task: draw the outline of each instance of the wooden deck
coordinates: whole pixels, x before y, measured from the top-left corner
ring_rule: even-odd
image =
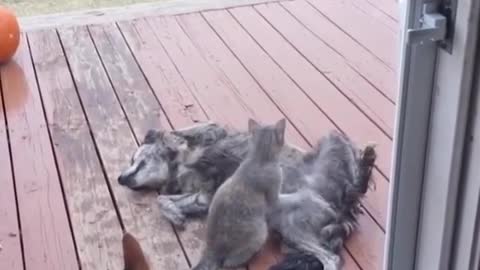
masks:
[[[360,144],[377,141],[380,156],[375,173],[376,189],[369,192],[364,204],[366,214],[360,218],[360,227],[345,246],[346,269],[381,270],[386,216],[395,104],[398,19],[397,4],[394,0],[294,0],[171,16],[152,17],[95,25],[60,27],[24,33],[18,53],[11,63],[0,67],[0,269],[29,270],[122,269],[121,235],[124,228],[138,237],[154,269],[187,269],[199,259],[205,226],[194,221],[183,231],[176,230],[160,216],[155,205],[155,194],[141,194],[119,186],[116,179],[147,130],[155,127],[169,130],[210,119],[244,129],[250,116],[268,123],[285,116],[289,121],[287,140],[306,148],[331,129],[342,130]],[[278,246],[272,245],[247,268],[261,270],[279,258]]]

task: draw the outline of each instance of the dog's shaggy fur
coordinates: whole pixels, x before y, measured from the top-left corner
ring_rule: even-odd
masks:
[[[306,153],[290,145],[285,144],[280,157],[280,164],[283,170],[284,178],[281,195],[277,204],[268,215],[270,229],[279,233],[288,249],[286,259],[271,268],[277,270],[298,269],[339,269],[341,262],[339,253],[344,242],[356,227],[358,214],[361,214],[360,201],[368,189],[371,177],[371,172],[376,159],[376,152],[371,144],[360,150],[345,136],[333,130],[318,142],[312,150]],[[169,133],[150,131],[146,136],[144,142],[134,155],[131,166],[126,169],[119,178],[119,183],[133,189],[151,188],[160,190],[161,194],[158,199],[162,213],[176,225],[182,225],[187,217],[206,215],[213,195],[220,185],[233,174],[247,154],[249,137],[248,133],[232,130],[215,123],[209,122]]]

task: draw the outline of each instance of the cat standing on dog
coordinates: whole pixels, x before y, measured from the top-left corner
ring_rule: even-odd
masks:
[[[318,142],[311,151],[306,153],[285,143],[279,158],[283,173],[283,182],[277,206],[269,217],[269,227],[279,233],[288,249],[285,259],[271,269],[277,270],[296,269],[338,269],[340,265],[340,251],[343,243],[355,228],[357,218],[360,213],[360,201],[367,191],[371,178],[371,171],[377,158],[373,145],[368,145],[362,149],[357,148],[345,135],[332,131]],[[133,189],[144,188],[152,188],[161,190],[159,201],[162,213],[175,224],[182,224],[187,217],[206,216],[213,196],[220,185],[233,174],[248,154],[249,133],[229,129],[215,123],[210,122],[171,132],[150,131],[141,147],[135,153],[131,165],[122,174],[122,184]]]
[[[212,201],[207,219],[207,234],[206,247],[199,263],[193,270],[214,270],[222,268],[236,268],[244,265],[259,251],[266,241],[268,235],[267,216],[267,211],[273,207],[278,200],[282,178],[282,172],[278,162],[279,154],[283,146],[286,121],[284,119],[271,126],[261,126],[253,120],[249,120],[249,130],[252,135],[249,151],[246,157],[232,176],[223,183],[215,194]]]

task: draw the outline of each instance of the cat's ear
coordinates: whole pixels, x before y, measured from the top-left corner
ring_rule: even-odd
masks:
[[[260,126],[255,120],[251,119],[249,119],[248,122],[248,131],[251,133],[258,129]]]
[[[278,141],[283,144],[284,142],[285,133],[286,125],[286,119],[284,118],[280,120],[275,124],[275,131]]]

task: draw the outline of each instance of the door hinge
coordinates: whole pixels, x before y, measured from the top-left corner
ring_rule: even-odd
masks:
[[[456,4],[457,0],[440,0],[439,3],[430,2],[423,5],[422,15],[420,19],[420,27],[415,29],[407,29],[406,38],[407,43],[412,45],[419,44],[423,44],[429,42],[435,42],[443,49],[450,53],[452,52],[452,46]]]

